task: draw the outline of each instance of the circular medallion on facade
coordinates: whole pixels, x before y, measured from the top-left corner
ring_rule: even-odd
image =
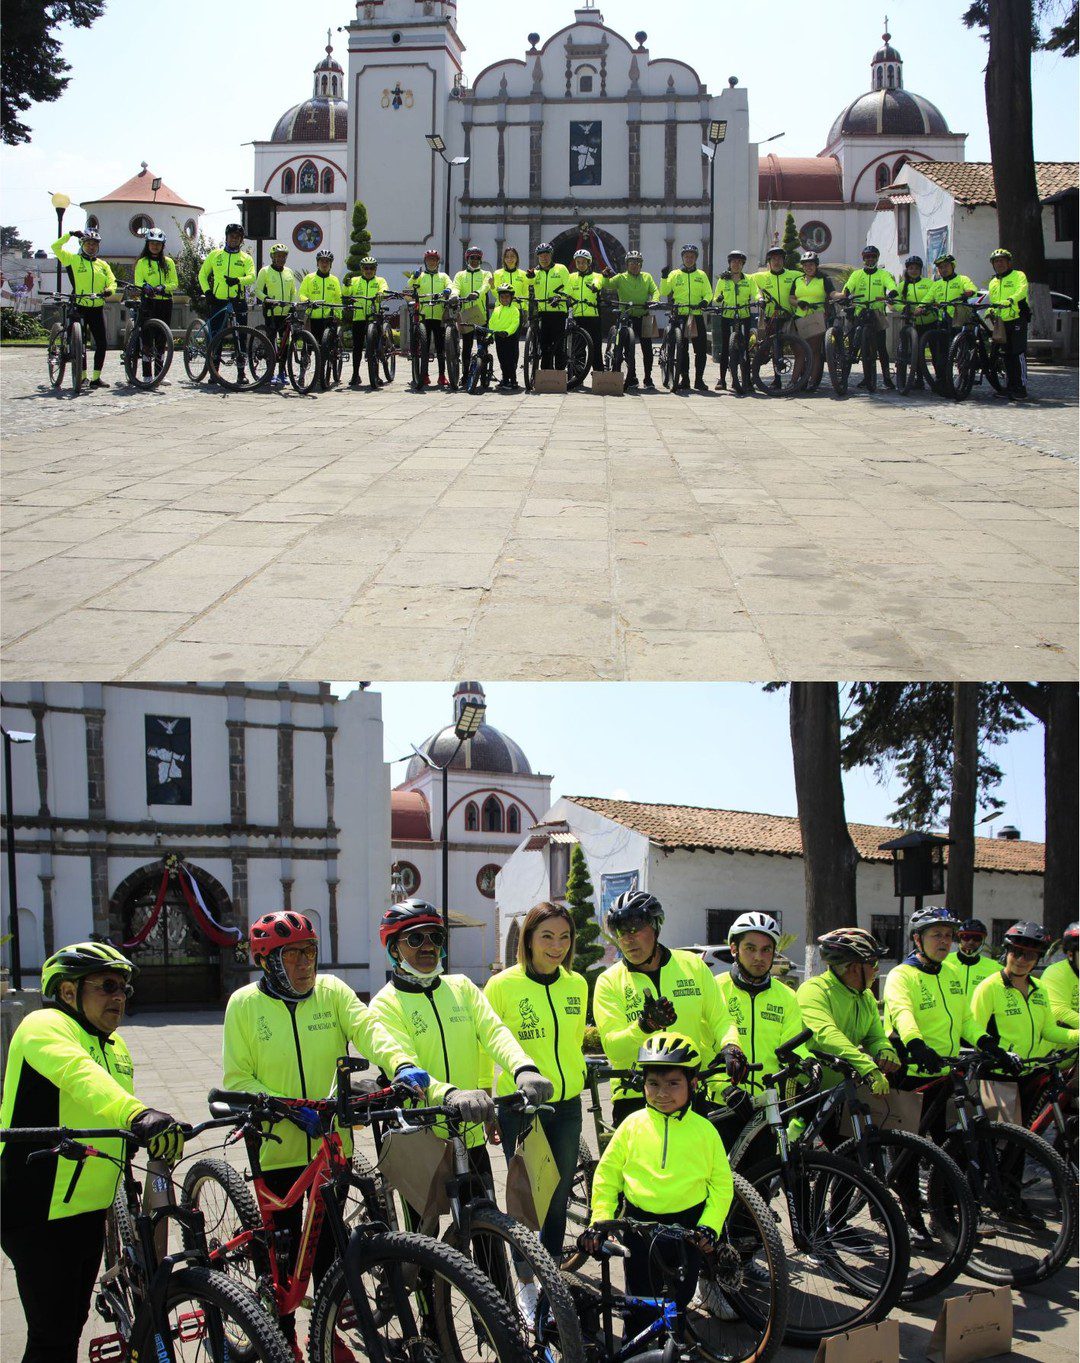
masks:
[[[129,221],[129,230],[133,236],[139,236],[154,226],[153,220],[148,216],[144,214],[137,214]]]
[[[828,248],[831,244],[832,234],[829,228],[824,222],[814,220],[806,223],[800,228],[799,236],[804,249],[820,253]]]
[[[323,231],[319,224],[313,221],[306,220],[298,223],[293,229],[292,238],[294,245],[302,251],[309,252],[317,250],[323,242]]]
[[[476,880],[477,888],[485,897],[494,899],[495,895],[495,880],[501,866],[491,863],[482,867],[477,874]]]

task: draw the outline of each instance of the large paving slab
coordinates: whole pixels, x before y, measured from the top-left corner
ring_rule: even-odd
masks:
[[[699,394],[612,397],[413,393],[400,382],[383,391],[226,395],[190,385],[179,367],[162,391],[147,395],[117,387],[73,400],[45,387],[42,351],[3,352],[2,660],[8,678],[139,679],[351,676],[426,680],[469,673],[515,678],[1074,678],[1077,674],[1077,383],[1075,371],[1032,368],[1032,401],[1020,406],[981,393],[962,406],[926,397],[813,395],[788,401]]]
[[[136,1091],[149,1104],[194,1122],[206,1116],[205,1096],[210,1087],[220,1085],[221,1013],[147,1013],[129,1019],[123,1030],[135,1063]],[[1046,1284],[1014,1293],[1014,1336],[1012,1357],[1020,1363],[1073,1363],[1076,1357],[1078,1296],[1074,1262]],[[0,1257],[0,1357],[6,1363],[19,1357],[25,1344],[25,1329],[10,1262]],[[900,1324],[901,1356],[904,1361],[924,1360],[933,1325],[945,1296],[936,1297],[911,1310],[895,1311]],[[89,1345],[92,1335],[106,1330],[92,1313],[80,1350],[79,1363],[89,1363]],[[498,1201],[504,1202],[505,1164],[499,1152],[491,1151]],[[781,1348],[777,1363],[809,1363],[814,1355],[803,1349]],[[212,1151],[244,1169],[243,1149],[235,1145],[224,1151]],[[975,1280],[962,1277],[946,1295],[981,1286]],[[373,1161],[375,1156],[369,1137],[360,1135],[361,1147]],[[199,1152],[209,1153],[211,1132],[198,1142]],[[585,1134],[596,1148],[590,1119],[586,1115]],[[300,1339],[306,1335],[306,1312],[300,1312]]]

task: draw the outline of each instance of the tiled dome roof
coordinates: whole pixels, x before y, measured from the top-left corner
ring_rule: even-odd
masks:
[[[294,106],[283,114],[276,124],[270,140],[275,143],[294,142],[304,142],[347,141],[347,105],[345,101],[326,98],[310,98]]]
[[[884,134],[903,136],[933,136],[948,135],[950,130],[940,110],[928,99],[904,89],[893,88],[866,92],[853,101],[838,116],[830,130],[827,146],[840,136],[874,136]]]

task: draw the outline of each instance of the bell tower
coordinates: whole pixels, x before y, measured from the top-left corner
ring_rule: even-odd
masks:
[[[367,204],[374,249],[391,288],[400,288],[403,271],[418,267],[424,250],[434,245],[442,251],[446,182],[443,163],[424,140],[429,133],[441,135],[449,157],[461,151],[462,130],[456,93],[460,84],[464,48],[457,31],[457,0],[356,0],[356,18],[348,25],[349,183],[353,197]]]

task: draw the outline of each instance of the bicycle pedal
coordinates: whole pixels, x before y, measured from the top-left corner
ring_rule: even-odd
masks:
[[[110,1335],[98,1337],[90,1341],[89,1348],[89,1355],[90,1363],[117,1363],[128,1358],[128,1344],[119,1333],[114,1333]]]
[[[201,1341],[206,1335],[205,1314],[200,1308],[194,1311],[181,1314],[177,1319],[176,1336],[182,1342]]]

